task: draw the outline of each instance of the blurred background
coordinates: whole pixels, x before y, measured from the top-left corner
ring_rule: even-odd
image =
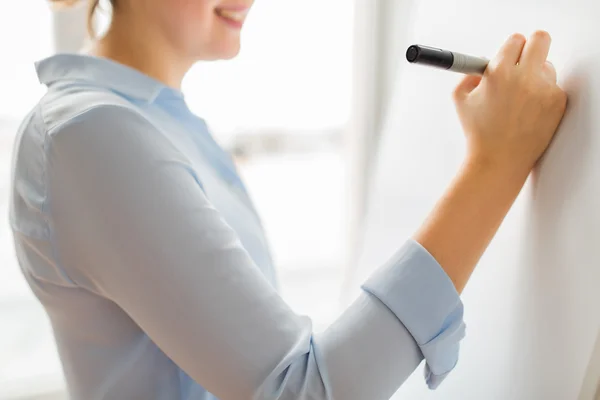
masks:
[[[350,286],[360,242],[361,223],[366,205],[364,194],[379,131],[400,51],[394,48],[395,39],[407,18],[406,1],[336,0],[257,0],[246,25],[242,52],[236,60],[199,64],[187,75],[183,88],[192,110],[207,120],[217,141],[233,153],[265,225],[279,272],[283,296],[296,311],[311,316],[317,330],[322,330],[352,297]],[[22,278],[15,257],[7,217],[12,145],[19,122],[46,90],[37,81],[33,63],[56,52],[75,52],[84,44],[86,7],[55,11],[43,0],[3,1],[0,7],[0,47],[3,55],[0,67],[0,209],[5,217],[0,227],[0,400],[66,400],[61,370],[47,317]],[[106,15],[98,20],[99,27],[106,26]]]

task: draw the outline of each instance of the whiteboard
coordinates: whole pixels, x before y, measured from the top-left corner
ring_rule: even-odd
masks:
[[[594,351],[600,328],[600,115],[600,5],[597,0],[418,0],[413,16],[413,23],[406,42],[434,46],[470,54],[492,57],[511,32],[521,32],[527,36],[536,29],[547,29],[554,38],[549,58],[557,68],[561,85],[570,95],[568,111],[557,136],[524,189],[477,268],[463,295],[467,335],[461,346],[461,355],[457,367],[437,391],[429,391],[424,385],[421,366],[397,394],[397,399],[492,400],[590,400],[598,383],[600,355]],[[403,63],[394,88],[395,95],[383,133],[369,199],[363,251],[360,258],[357,279],[361,281],[391,256],[401,243],[416,230],[449,183],[464,156],[464,141],[451,99],[451,91],[460,78],[457,74]]]

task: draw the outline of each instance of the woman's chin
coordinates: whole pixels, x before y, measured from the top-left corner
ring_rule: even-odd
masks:
[[[225,52],[224,50],[221,56],[220,59],[225,60],[229,60],[235,58],[240,52],[241,47],[238,44],[237,46],[228,48]]]
[[[240,52],[241,47],[239,41],[236,43],[227,43],[219,46],[208,54],[205,52],[198,57],[196,57],[200,60],[208,61],[223,60],[229,60],[235,58]]]

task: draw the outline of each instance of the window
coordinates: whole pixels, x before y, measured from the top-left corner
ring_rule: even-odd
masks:
[[[5,56],[0,64],[0,198],[2,221],[0,225],[0,315],[1,326],[0,333],[0,399],[12,399],[20,395],[50,392],[62,386],[62,378],[48,320],[42,308],[32,294],[22,276],[15,259],[11,233],[7,222],[12,144],[20,121],[43,93],[44,89],[38,83],[33,64],[34,61],[50,55],[52,50],[51,15],[49,8],[44,1],[24,0],[4,4],[0,17],[0,47]]]
[[[353,33],[353,2],[342,0],[321,1],[317,0],[257,0],[246,24],[241,54],[235,60],[197,64],[185,79],[184,90],[192,111],[206,119],[217,140],[238,156],[238,165],[265,225],[281,280],[282,295],[296,311],[310,315],[317,329],[326,326],[336,313],[342,274],[343,243],[346,237],[343,231],[345,167],[342,149],[344,127],[349,117],[351,96]]]

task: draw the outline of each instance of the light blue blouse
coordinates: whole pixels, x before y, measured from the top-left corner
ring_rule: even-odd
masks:
[[[213,140],[204,121],[190,112],[181,93],[137,71],[103,58],[63,53],[37,63],[38,79],[49,88],[46,94],[22,123],[15,143],[10,218],[18,259],[24,275],[49,315],[72,400],[141,399],[243,400],[247,399],[368,400],[388,399],[425,357],[426,382],[434,389],[457,362],[459,342],[464,336],[463,307],[455,288],[434,258],[418,243],[408,240],[388,263],[380,268],[364,284],[361,296],[322,334],[313,334],[309,318],[295,314],[277,293],[275,272],[261,223],[229,156]]]

